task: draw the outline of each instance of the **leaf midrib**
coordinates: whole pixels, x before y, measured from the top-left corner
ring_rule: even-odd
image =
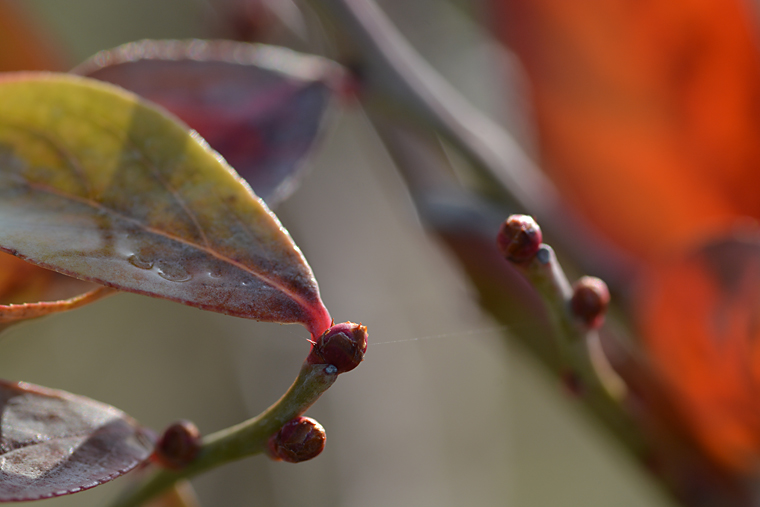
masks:
[[[260,271],[216,251],[211,248],[172,234],[166,231],[149,226],[132,217],[123,214],[96,201],[67,193],[51,186],[36,182],[31,182],[26,179],[22,179],[26,186],[35,191],[52,195],[86,205],[93,209],[105,212],[124,221],[135,225],[143,231],[192,247],[236,268],[248,273],[261,281],[285,294],[302,308],[308,307],[305,300],[291,289],[276,280],[269,277]],[[105,280],[97,280],[95,281],[110,283]]]

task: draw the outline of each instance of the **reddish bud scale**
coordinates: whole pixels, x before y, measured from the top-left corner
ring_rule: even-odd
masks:
[[[578,280],[573,287],[573,294],[570,303],[571,310],[574,316],[581,320],[588,327],[594,329],[598,328],[602,325],[604,318],[610,299],[609,291],[604,281],[598,278],[585,276]]]
[[[519,263],[526,262],[532,259],[539,249],[542,242],[542,233],[540,228],[532,217],[525,215],[511,215],[502,225],[497,237],[497,244],[500,251],[505,258],[513,262]]]
[[[308,364],[327,364],[335,366],[338,374],[352,370],[362,361],[367,348],[367,327],[350,322],[346,322],[333,326],[322,334],[313,344],[312,350],[307,358]]]
[[[295,463],[306,461],[318,456],[325,447],[326,435],[324,428],[314,419],[299,416],[285,424],[278,432],[268,439],[268,454],[272,459]]]
[[[200,451],[201,443],[201,437],[198,428],[191,422],[182,420],[175,423],[168,427],[157,441],[153,456],[155,461],[162,466],[169,469],[177,470],[185,467],[191,463]]]

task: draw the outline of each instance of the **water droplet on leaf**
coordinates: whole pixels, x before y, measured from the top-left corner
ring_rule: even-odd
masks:
[[[173,282],[188,282],[193,276],[183,268],[177,265],[164,264],[157,267],[157,271],[158,275],[167,280]]]
[[[128,261],[134,266],[140,269],[149,270],[153,268],[153,262],[142,259],[136,254],[132,254],[128,257]]]

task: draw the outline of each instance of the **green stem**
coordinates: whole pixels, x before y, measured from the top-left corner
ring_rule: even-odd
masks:
[[[587,404],[606,424],[623,444],[635,455],[642,455],[647,447],[634,421],[625,413],[620,404],[620,385],[609,385],[610,381],[622,382],[618,377],[609,378],[613,373],[609,370],[600,372],[595,364],[591,347],[598,344],[597,331],[586,328],[571,314],[569,307],[572,291],[571,286],[551,247],[544,244],[528,265],[513,264],[525,275],[544,301],[555,332],[555,336],[562,363],[569,373],[575,374],[582,383],[582,395]]]
[[[210,435],[203,439],[201,450],[193,463],[178,471],[163,469],[157,471],[140,485],[115,501],[110,507],[138,507],[148,500],[161,493],[178,481],[198,474],[226,463],[263,452],[267,446],[268,438],[279,430],[285,423],[302,414],[334,383],[338,375],[330,365],[304,363],[295,381],[282,398],[255,418]]]

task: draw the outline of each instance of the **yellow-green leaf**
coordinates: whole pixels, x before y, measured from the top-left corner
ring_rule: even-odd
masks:
[[[72,276],[129,291],[165,298],[205,309],[258,320],[303,323],[315,335],[330,325],[330,316],[321,301],[312,271],[284,228],[252,190],[197,134],[149,103],[117,87],[84,78],[58,74],[24,73],[5,75],[0,81],[0,248],[30,262]]]
[[[320,131],[334,92],[345,76],[341,68],[333,62],[316,56],[297,53],[281,47],[225,41],[143,40],[100,52],[74,69],[72,73],[116,84],[160,105],[181,119],[205,138],[213,148],[221,153],[269,206],[273,206],[288,196],[296,187],[304,166],[303,160],[311,149]]]

